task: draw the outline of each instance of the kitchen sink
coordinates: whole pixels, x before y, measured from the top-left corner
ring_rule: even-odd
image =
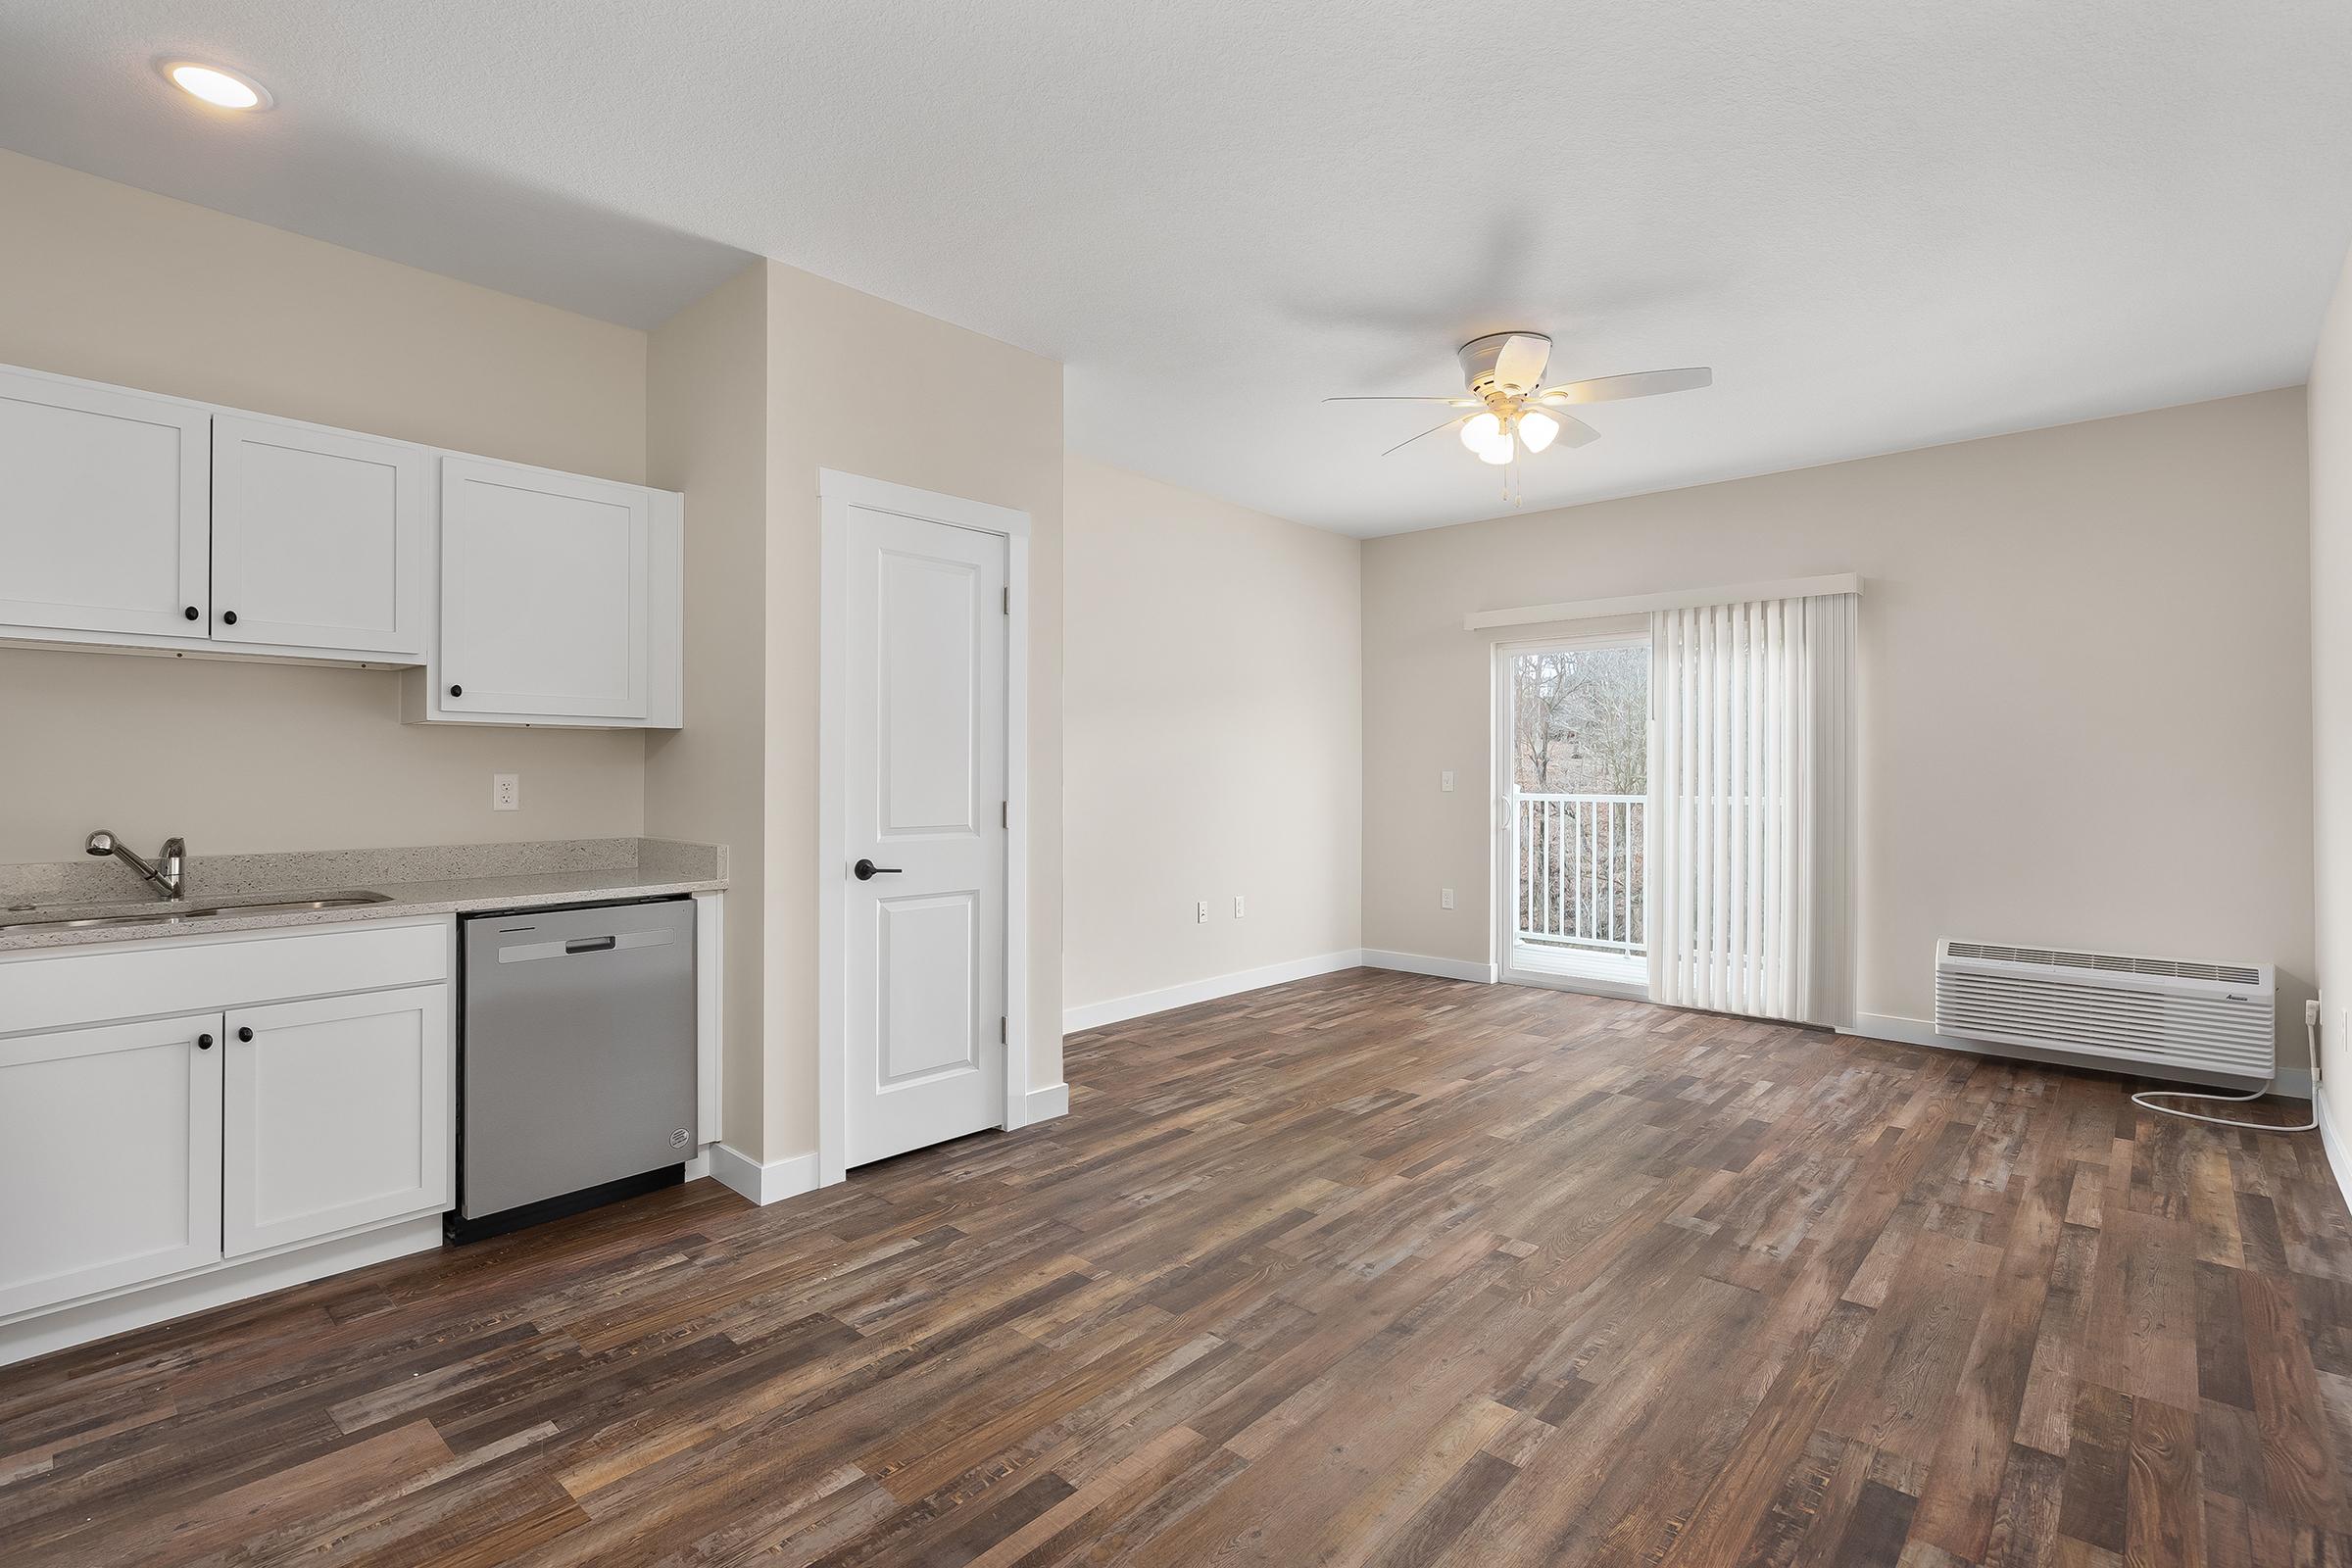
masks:
[[[0,908],[0,931],[50,930],[179,924],[220,917],[331,909],[391,902],[388,894],[367,890],[340,890],[317,893],[272,892],[172,904],[129,905],[27,906]]]

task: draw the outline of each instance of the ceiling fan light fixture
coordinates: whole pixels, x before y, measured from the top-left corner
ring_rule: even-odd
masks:
[[[1561,426],[1553,416],[1540,410],[1531,409],[1522,413],[1517,422],[1518,436],[1530,454],[1540,454],[1551,445],[1560,432]]]
[[[1507,432],[1495,440],[1474,450],[1481,461],[1491,466],[1501,466],[1511,463],[1515,456],[1515,443]]]
[[[1497,444],[1507,444],[1505,433],[1497,416],[1490,411],[1473,416],[1462,423],[1460,430],[1460,438],[1464,446],[1474,453],[1483,454],[1485,450]]]

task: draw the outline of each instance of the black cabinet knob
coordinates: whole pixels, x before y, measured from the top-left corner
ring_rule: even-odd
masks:
[[[200,612],[198,608],[192,605],[185,607],[183,613],[184,618],[190,621],[194,621],[200,619]]]
[[[249,1042],[254,1038],[253,1031],[250,1027],[242,1026],[236,1030],[236,1038],[241,1042]]]
[[[214,1044],[214,1036],[209,1032],[199,1034],[196,1043],[199,1050],[210,1050]]]
[[[463,688],[461,684],[452,684],[448,689],[448,695],[452,697],[461,697],[463,694]]]
[[[237,624],[238,616],[233,611],[223,612],[220,618],[223,624],[232,625]]]

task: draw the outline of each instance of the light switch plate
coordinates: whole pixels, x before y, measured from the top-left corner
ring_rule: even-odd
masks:
[[[493,809],[501,811],[512,811],[519,809],[519,774],[508,773],[496,773],[493,777]]]

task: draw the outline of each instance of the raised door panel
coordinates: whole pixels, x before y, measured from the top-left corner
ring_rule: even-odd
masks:
[[[0,1039],[0,1316],[161,1278],[220,1258],[221,1081],[220,1016],[204,1014]]]
[[[439,707],[453,712],[644,719],[648,715],[649,584],[652,498],[637,487],[474,460],[450,458],[443,461],[441,538],[441,631],[435,677]]]
[[[202,637],[207,624],[209,413],[190,406],[12,370],[0,370],[0,625]]]
[[[425,449],[269,420],[222,415],[213,422],[213,637],[221,641],[421,657],[426,642],[425,573],[432,454]]]
[[[225,1253],[232,1257],[449,1205],[450,992],[444,984],[231,1010],[227,1015],[223,1215]]]
[[[844,828],[848,892],[846,1014],[848,1078],[847,1163],[858,1164],[1002,1124],[1004,1118],[1005,790],[1008,630],[1004,608],[1008,548],[1004,537],[855,505],[847,514]],[[853,868],[860,859],[873,862],[863,879]]]

